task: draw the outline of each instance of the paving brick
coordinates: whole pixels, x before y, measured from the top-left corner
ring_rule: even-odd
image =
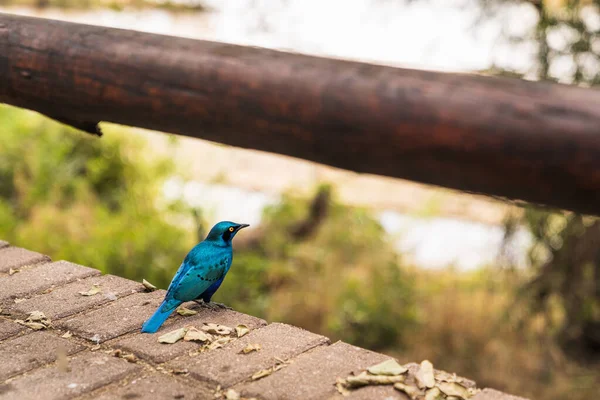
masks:
[[[156,363],[163,363],[197,348],[199,344],[188,342],[180,341],[174,344],[166,345],[157,343],[158,337],[170,331],[189,325],[200,327],[206,322],[229,326],[233,328],[240,324],[245,324],[249,329],[253,329],[267,325],[264,320],[230,310],[219,310],[215,311],[197,307],[198,314],[191,316],[167,320],[164,326],[157,332],[153,334],[140,334],[119,340],[112,346],[128,351],[132,352],[138,356]]]
[[[340,342],[329,346],[316,348],[293,359],[291,364],[276,372],[264,378],[258,380],[240,384],[235,387],[246,397],[259,397],[263,399],[320,399],[327,398],[337,395],[335,387],[336,377],[346,378],[351,372],[358,372],[370,366],[389,359],[389,357]]]
[[[88,278],[74,282],[58,288],[47,294],[31,298],[17,304],[7,306],[13,316],[19,316],[37,310],[44,312],[46,316],[53,320],[66,317],[101,304],[106,303],[136,292],[142,290],[142,285],[136,282],[111,275],[105,275]],[[79,292],[86,292],[90,290],[94,284],[98,284],[102,292],[92,296],[82,296]]]
[[[79,336],[94,342],[99,343],[112,339],[132,331],[141,329],[142,322],[149,318],[160,304],[165,294],[164,289],[149,293],[137,293],[115,301],[98,309],[82,315],[78,315],[71,318],[67,318],[56,322],[55,326],[65,330],[68,330]]]
[[[491,389],[485,389],[470,399],[473,400],[527,400],[527,399],[520,397],[510,395]]]
[[[9,246],[9,243],[5,241],[1,240],[0,241],[0,249],[5,247]]]
[[[55,364],[38,370],[0,386],[0,399],[5,400],[11,399],[28,400],[61,400],[74,398],[125,378],[129,375],[141,369],[138,365],[129,363],[124,360],[101,353],[94,353],[86,352],[70,360],[68,372],[61,371]]]
[[[68,283],[101,273],[97,270],[64,261],[58,262],[43,264],[33,268],[24,270],[11,276],[7,275],[0,276],[0,304],[3,304],[3,308],[8,308],[14,305],[14,298],[21,298],[30,297],[35,294],[50,288]]]
[[[26,328],[17,324],[11,320],[7,320],[0,318],[0,341],[8,338],[17,334]]]
[[[285,324],[274,323],[263,328],[258,329],[220,349],[209,351],[193,356],[187,355],[169,363],[168,366],[177,369],[187,369],[194,378],[228,387],[251,377],[255,372],[272,367],[277,364],[277,358],[287,360],[317,346],[329,343],[328,338]],[[241,350],[249,344],[261,344],[261,350],[247,354],[240,354]]]
[[[129,380],[123,384],[102,389],[100,393],[93,393],[81,400],[93,399],[96,400],[120,400],[125,399],[146,400],[167,399],[202,400],[214,398],[214,389],[200,384],[187,381],[181,381],[175,377],[156,373],[151,374]]]
[[[15,247],[5,247],[0,244],[0,268],[0,272],[7,272],[12,268],[14,269],[29,265],[45,262],[49,262],[50,258],[48,256],[35,252],[21,248]],[[1,243],[7,244],[5,241]]]
[[[0,382],[12,376],[32,369],[44,364],[52,362],[56,359],[57,351],[62,348],[68,354],[72,354],[83,349],[85,347],[47,332],[38,331],[12,339],[4,341],[0,345],[0,360],[3,360],[0,366]]]

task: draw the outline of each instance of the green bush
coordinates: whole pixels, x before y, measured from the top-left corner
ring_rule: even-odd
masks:
[[[165,288],[192,243],[191,234],[169,223],[167,219],[184,210],[162,202],[159,193],[165,178],[175,170],[171,161],[158,159],[148,154],[143,142],[138,138],[126,137],[122,128],[110,127],[109,134],[100,139],[78,132],[33,113],[0,105],[0,123],[2,127],[2,144],[0,148],[0,237],[18,245],[48,254],[55,260],[65,259],[94,267],[106,272],[138,280],[143,277]]]

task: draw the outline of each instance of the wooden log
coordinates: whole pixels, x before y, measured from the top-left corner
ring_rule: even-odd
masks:
[[[596,90],[500,78],[410,70],[301,55],[262,49],[24,17],[0,14],[0,101],[34,110],[93,133],[99,120],[182,134],[231,145],[293,156],[354,171],[402,178],[461,190],[511,198],[600,215],[600,93]]]

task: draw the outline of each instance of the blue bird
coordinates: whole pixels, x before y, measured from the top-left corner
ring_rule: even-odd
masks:
[[[155,312],[142,326],[141,332],[152,333],[156,332],[177,307],[187,301],[198,301],[202,299],[207,306],[214,294],[218,290],[231,266],[233,256],[232,247],[232,240],[239,230],[249,226],[248,224],[239,224],[228,221],[222,221],[215,225],[204,240],[197,245],[189,252],[170,283],[164,300]]]

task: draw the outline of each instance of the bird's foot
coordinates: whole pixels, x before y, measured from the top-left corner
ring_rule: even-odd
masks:
[[[205,303],[205,306],[212,309],[213,310],[223,309],[232,310],[232,308],[224,304],[215,302],[208,302],[210,303]]]
[[[207,308],[215,311],[219,309],[225,309],[232,310],[232,308],[224,304],[215,302],[205,302],[205,301],[201,299],[199,300],[192,300],[201,307]]]
[[[193,300],[193,302],[194,302],[201,307],[204,307],[205,304],[203,300]]]

